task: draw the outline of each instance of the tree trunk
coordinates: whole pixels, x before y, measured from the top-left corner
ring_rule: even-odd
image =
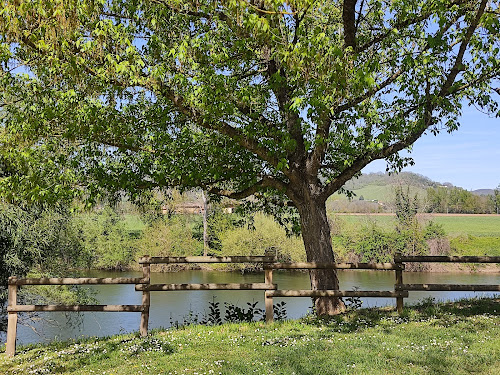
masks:
[[[324,201],[310,199],[297,206],[300,216],[302,235],[308,262],[315,262],[334,263],[335,259],[332,247],[330,229],[326,213],[326,206]],[[310,270],[310,276],[311,286],[313,290],[319,290],[324,289],[335,290],[339,290],[339,283],[336,270]],[[341,299],[334,297],[321,297],[315,299],[314,303],[317,315],[334,315],[344,311],[345,307]]]

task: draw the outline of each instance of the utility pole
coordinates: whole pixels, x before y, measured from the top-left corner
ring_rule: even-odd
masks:
[[[203,218],[203,256],[207,256],[208,250],[208,231],[207,216],[208,206],[207,199],[203,190],[202,191],[202,196],[203,206],[202,210]]]

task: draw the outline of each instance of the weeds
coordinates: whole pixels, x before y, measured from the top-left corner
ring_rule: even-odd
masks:
[[[347,297],[344,302],[348,310],[357,310],[361,308],[363,303],[362,299],[359,297]],[[352,291],[358,291],[361,289],[358,287],[353,287]]]
[[[265,320],[265,311],[261,308],[258,307],[258,302],[246,302],[247,308],[238,306],[232,303],[224,302],[224,310],[221,312],[220,303],[215,301],[215,296],[213,301],[209,302],[208,311],[200,315],[195,313],[191,310],[179,321],[174,321],[172,317],[170,319],[170,325],[176,328],[187,326],[200,324],[209,326],[220,325],[224,323],[240,323],[245,322],[249,323],[255,321],[261,321]],[[286,303],[283,301],[274,305],[274,319],[278,321],[286,320],[287,318]]]

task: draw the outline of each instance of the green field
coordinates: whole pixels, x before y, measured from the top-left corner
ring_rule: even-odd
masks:
[[[489,237],[500,237],[500,215],[495,216],[437,216],[432,218],[436,223],[441,224],[448,235],[451,236],[468,235],[482,237],[480,236]]]
[[[464,235],[468,236],[487,237],[500,237],[500,215],[494,216],[484,216],[480,215],[468,216],[455,215],[439,216],[433,216],[429,214],[422,214],[421,219],[425,222],[431,220],[438,224],[442,225],[447,235],[451,237],[455,237]],[[355,214],[351,215],[334,215],[342,221],[352,224],[361,223],[367,223],[371,221],[375,222],[383,228],[389,229],[394,227],[395,223],[395,216],[387,215],[361,214]]]
[[[426,222],[431,220],[443,226],[443,228],[448,236],[452,237],[463,236],[490,237],[500,237],[500,215],[493,216],[473,215],[456,215],[436,216],[429,214],[421,214],[422,221]],[[332,216],[348,224],[353,224],[374,222],[383,228],[388,229],[393,229],[396,223],[394,215],[361,214],[335,215]],[[126,230],[133,232],[140,232],[145,228],[145,224],[141,220],[139,215],[124,215]]]
[[[483,299],[436,305],[427,302],[415,307],[405,309],[405,314],[401,317],[392,311],[371,309],[354,311],[323,322],[311,317],[296,321],[277,322],[269,326],[262,322],[205,326],[191,326],[176,330],[157,330],[145,339],[132,334],[100,339],[87,339],[76,342],[57,343],[19,348],[19,354],[11,360],[0,353],[0,373],[7,375],[22,374],[104,374],[108,375],[171,374],[312,374],[412,374],[472,374],[497,375],[500,367],[500,300]]]
[[[500,215],[496,216],[468,215],[457,215],[435,216],[428,214],[421,214],[422,224],[431,220],[441,225],[450,241],[451,254],[456,255],[481,255],[500,256]],[[395,215],[360,214],[346,215],[337,214],[332,217],[333,221],[337,220],[341,226],[355,228],[360,225],[364,225],[375,224],[381,228],[388,231],[394,230],[396,224]]]

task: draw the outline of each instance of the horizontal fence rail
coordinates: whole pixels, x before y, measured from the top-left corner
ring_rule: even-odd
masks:
[[[144,278],[38,278],[22,279],[12,278],[9,280],[9,284],[14,284],[19,286],[24,285],[69,285],[106,284],[148,284],[150,279]]]
[[[141,278],[87,278],[22,278],[10,277],[8,283],[8,323],[6,352],[7,356],[13,356],[15,352],[18,312],[84,311],[111,312],[141,312],[141,318],[139,330],[141,336],[146,336],[148,332],[150,301],[150,292],[159,291],[241,290],[264,290],[264,294],[266,323],[274,320],[273,297],[356,297],[395,298],[398,312],[403,313],[403,299],[408,297],[410,291],[500,291],[500,285],[407,284],[403,283],[403,272],[406,263],[419,262],[480,263],[500,263],[500,257],[478,256],[403,256],[397,253],[393,263],[332,263],[310,262],[277,262],[276,256],[230,256],[216,257],[212,256],[194,257],[152,257],[145,255],[139,259],[143,274]],[[297,270],[299,269],[308,270],[321,269],[395,271],[394,291],[353,291],[331,290],[280,290],[273,280],[273,270]],[[128,284],[135,285],[135,290],[142,293],[142,305],[17,305],[18,287],[26,285],[111,285],[113,284]],[[181,263],[260,263],[264,271],[264,283],[247,283],[155,284],[150,284],[151,264],[178,264]]]
[[[165,264],[188,263],[264,263],[275,262],[276,260],[274,256],[227,256],[221,257],[199,256],[194,256],[190,257],[143,257],[139,259],[138,264]]]
[[[264,269],[274,269],[272,270],[284,269],[349,269],[381,270],[396,270],[403,269],[403,266],[401,264],[391,263],[328,263],[306,262],[298,262],[294,263],[272,263],[264,265]]]
[[[396,288],[397,290],[416,291],[475,291],[473,292],[482,291],[500,291],[500,285],[494,285],[454,284],[401,284]]]
[[[500,256],[409,256],[395,255],[395,263],[407,262],[430,263],[428,262],[445,263],[500,263]]]
[[[207,283],[203,284],[162,284],[140,285],[136,285],[135,290],[140,291],[175,291],[198,290],[268,290],[272,290],[277,288],[276,284],[256,283],[244,283],[240,284],[234,283],[221,284],[211,283]]]
[[[329,290],[278,290],[266,292],[266,298],[277,297],[377,297],[379,298],[384,297],[408,297],[408,291],[351,291]]]
[[[79,312],[144,312],[144,306],[140,305],[17,305],[8,307],[7,312],[48,312],[53,311],[68,312],[72,311]]]

